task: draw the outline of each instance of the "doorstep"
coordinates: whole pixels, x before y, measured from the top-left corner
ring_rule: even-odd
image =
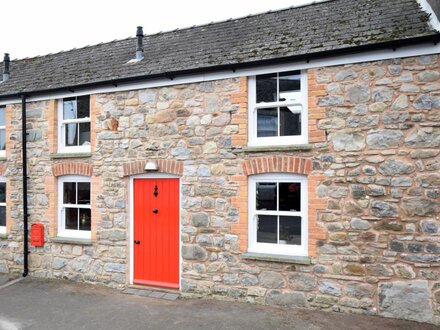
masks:
[[[122,293],[127,294],[140,296],[152,298],[162,299],[172,301],[174,301],[180,298],[180,294],[176,290],[172,290],[153,287],[148,287],[133,285],[122,291]]]

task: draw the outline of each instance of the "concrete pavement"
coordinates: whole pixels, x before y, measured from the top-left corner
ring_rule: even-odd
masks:
[[[103,287],[64,281],[27,278],[12,285],[0,289],[0,329],[12,330],[19,329],[107,329],[174,329],[271,329],[369,329],[416,329],[421,330],[437,328],[435,326],[405,321],[366,316],[323,312],[299,309],[288,309],[231,302],[208,300],[180,300],[174,301],[124,294],[119,291]]]

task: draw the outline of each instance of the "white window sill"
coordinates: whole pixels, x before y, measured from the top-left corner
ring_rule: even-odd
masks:
[[[80,245],[92,245],[93,243],[94,242],[90,239],[81,238],[61,237],[52,237],[51,239],[50,237],[50,242],[57,243],[67,244]]]
[[[248,153],[269,152],[274,152],[301,151],[309,151],[313,149],[313,145],[311,144],[296,144],[292,145],[284,145],[252,146],[244,146],[242,149],[244,153]]]
[[[70,152],[65,153],[67,152],[62,153],[60,152],[61,153],[50,154],[50,159],[59,159],[78,158],[89,158],[92,156],[91,152],[74,152],[76,153]]]
[[[248,252],[241,254],[242,259],[262,261],[276,262],[287,263],[307,265],[311,264],[311,258],[306,256],[293,256],[287,255],[269,254],[263,253]]]
[[[91,146],[89,145],[85,146],[62,147],[62,146],[57,149],[57,153],[60,154],[84,154],[91,153]]]

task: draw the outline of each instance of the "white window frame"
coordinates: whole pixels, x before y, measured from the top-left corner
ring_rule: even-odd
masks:
[[[0,108],[4,109],[5,113],[5,124],[4,126],[0,126],[0,131],[3,130],[5,131],[5,150],[0,150],[0,158],[5,158],[6,156],[6,137],[7,139],[6,134],[6,106],[0,106]]]
[[[248,212],[249,216],[248,223],[248,252],[267,254],[274,254],[294,256],[308,256],[308,190],[307,177],[301,175],[281,173],[268,173],[249,176],[248,181],[248,189],[249,193],[248,202]],[[301,184],[301,211],[297,212],[285,211],[272,211],[256,210],[256,182],[297,182]],[[257,214],[264,215],[297,216],[301,216],[301,245],[274,244],[270,243],[257,243]]]
[[[90,177],[85,176],[73,175],[68,175],[64,176],[58,177],[58,225],[57,236],[59,237],[74,238],[91,239],[91,231],[79,230],[73,230],[65,229],[65,208],[70,207],[87,209],[91,209],[92,188],[91,181]],[[86,182],[90,183],[90,205],[82,204],[64,204],[63,201],[64,192],[63,189],[63,184],[66,182]],[[92,225],[93,218],[91,218],[91,227]]]
[[[90,145],[86,146],[66,146],[65,135],[65,130],[66,124],[70,124],[75,123],[75,124],[84,123],[90,123],[90,135],[92,130],[91,115],[91,100],[89,106],[89,117],[77,119],[73,119],[65,120],[63,119],[64,115],[64,99],[58,99],[58,152],[63,153],[90,153],[91,149]],[[79,98],[76,95],[75,98]]]
[[[6,231],[7,225],[7,214],[5,211],[6,221],[5,226],[0,226],[0,234],[6,234],[7,230]],[[0,182],[5,183],[7,182],[5,177],[0,177]],[[6,202],[7,198],[5,195],[5,203],[0,203],[0,206],[2,206],[6,207]],[[7,185],[6,188],[6,194],[7,196],[8,189]]]
[[[301,91],[297,93],[297,97],[293,100],[278,102],[256,102],[256,76],[250,76],[248,80],[248,106],[249,128],[248,135],[249,137],[248,146],[268,146],[287,145],[308,144],[308,103],[307,80],[307,70],[300,70],[301,78],[300,77]],[[302,107],[300,111],[295,111],[295,113],[301,113],[301,135],[295,136],[265,137],[257,137],[257,110],[261,108],[289,106],[293,105],[298,105]],[[281,70],[273,73],[279,73],[297,70]]]

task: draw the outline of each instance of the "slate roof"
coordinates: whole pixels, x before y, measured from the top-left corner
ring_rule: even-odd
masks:
[[[285,58],[308,56],[324,52],[332,52],[381,44],[393,41],[402,41],[420,37],[438,38],[439,34],[428,25],[429,17],[419,6],[416,0],[331,0],[324,2],[271,12],[173,31],[144,36],[144,60],[135,64],[125,64],[135,56],[136,38],[130,38],[33,58],[11,61],[10,80],[0,83],[0,97],[17,93],[58,89],[136,77],[156,76],[169,72],[191,72],[214,69],[220,66],[230,66],[273,61]]]

